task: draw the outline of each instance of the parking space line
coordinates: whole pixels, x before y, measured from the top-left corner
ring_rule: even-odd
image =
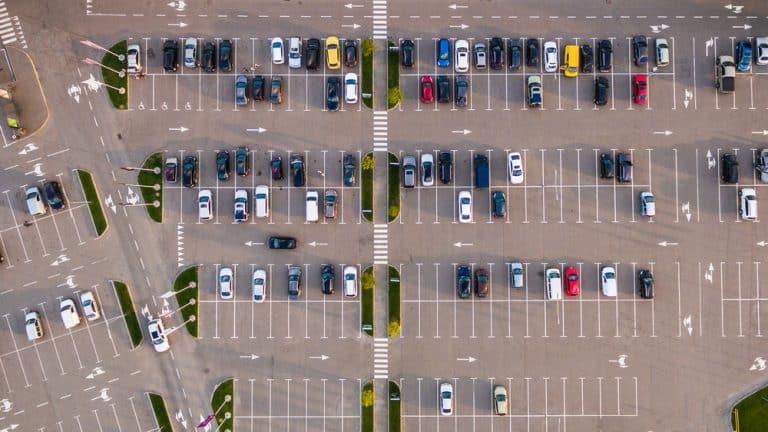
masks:
[[[214,290],[214,320],[215,326],[213,339],[220,339],[218,330],[219,324],[218,315],[219,317],[218,310],[219,297],[218,288],[219,278],[220,264],[216,263],[214,266]]]
[[[237,276],[238,272],[237,271],[238,263],[232,263],[233,269],[232,292],[233,299],[237,299]],[[232,318],[233,326],[232,324],[233,334],[229,337],[232,339],[237,339],[238,337],[236,333],[237,326],[236,325],[238,321],[236,317],[237,310],[235,300],[232,303],[233,311]]]
[[[139,432],[143,431],[138,417],[133,399],[134,399],[134,395],[128,398],[128,399],[131,405],[132,413],[133,411],[135,422],[136,420],[137,429]]]
[[[627,67],[628,75],[628,93],[630,96],[628,102],[628,106],[627,110],[634,110],[633,104],[632,91],[632,46],[631,39],[628,35],[626,38],[627,44],[627,50],[628,56],[627,61],[628,69]]]
[[[56,355],[61,371],[61,375],[66,374],[63,367],[56,342],[56,337],[53,333],[51,326],[49,326],[48,329],[51,335],[50,341],[53,345]],[[50,321],[45,310],[45,301],[37,304],[40,306],[42,315],[46,322],[50,323]],[[35,343],[35,347],[37,350],[37,343]]]
[[[541,199],[542,205],[542,218],[541,223],[547,223],[546,216],[546,193],[545,195],[546,190],[545,171],[545,156],[544,154],[547,149],[540,149],[541,157],[541,187],[542,201]]]
[[[735,51],[734,47],[735,41],[735,37],[731,36],[729,37],[731,44],[731,54],[732,58],[736,59]],[[736,105],[736,91],[732,92],[732,105],[731,109],[735,110],[738,109]]]
[[[635,176],[631,176],[630,180],[631,196],[631,222],[636,222],[635,211],[635,187],[634,180]],[[629,149],[630,155],[630,160],[634,160],[634,155],[633,153],[635,149],[631,148]],[[650,175],[651,175],[649,170],[649,186],[650,184]],[[649,160],[649,168],[650,166],[650,158]]]
[[[417,301],[418,299],[417,308],[417,334],[416,338],[422,338],[421,329],[421,271],[423,263],[416,263],[417,273]],[[401,287],[405,285],[404,280],[403,282],[405,273],[402,270],[402,263],[400,266],[401,283]],[[402,336],[402,327],[401,329],[401,338]]]
[[[576,86],[575,84],[576,96],[576,106],[575,110],[581,110],[579,99],[579,78],[578,74],[575,78]],[[577,47],[581,47],[579,45],[579,38],[577,37],[573,39],[576,41],[574,42]]]
[[[742,301],[743,303],[742,294],[742,290],[741,271],[742,261],[736,262],[737,266],[738,295],[738,299],[737,303],[738,307],[739,323],[739,337],[744,337],[743,331],[742,308]]]
[[[580,157],[581,147],[576,149],[577,165],[577,219],[576,223],[583,223],[581,216],[581,184],[580,180],[581,176],[580,163]]]
[[[562,110],[561,83],[561,75],[559,72],[559,67],[552,75],[555,80],[557,80],[558,86],[558,106],[557,110]],[[560,47],[561,45],[561,37],[556,37],[557,51],[558,55],[562,52]],[[555,60],[559,63],[559,57]]]
[[[69,215],[77,237],[78,239],[78,245],[81,245],[85,243],[82,239],[74,217],[73,215],[72,206],[70,205],[67,210],[67,212]],[[66,192],[66,188],[62,188],[62,193],[66,202],[71,202]],[[61,172],[55,176],[57,176],[60,184],[63,184],[62,176]]]
[[[558,148],[559,166],[558,177],[559,183],[559,187],[556,196],[559,202],[560,206],[560,219],[559,223],[565,223],[563,216],[563,203],[564,199],[563,192],[563,180],[564,172],[562,166],[562,155],[563,149]]]
[[[268,323],[269,333],[266,339],[273,339],[272,330],[273,325],[272,324],[272,300],[268,298],[270,297],[269,291],[270,291],[269,287],[273,280],[272,276],[273,264],[269,263],[271,264],[267,264],[268,268],[268,280],[266,284],[265,295],[267,299],[269,311],[268,314]]]
[[[613,201],[614,217],[612,223],[618,223],[617,216],[617,180],[615,174],[612,179]],[[616,149],[611,149],[612,153],[612,160],[615,161],[616,159]]]
[[[489,181],[488,192],[487,197],[488,195],[488,219],[487,223],[494,223],[492,213],[492,201],[491,197],[492,185],[492,164],[490,163],[491,157],[491,153],[493,149],[486,149],[487,157],[489,162],[488,165],[488,177]]]
[[[488,302],[489,306],[489,317],[493,317],[493,303],[492,299],[493,291],[493,267],[494,263],[489,261],[488,265],[489,269],[489,280],[488,282],[490,287],[488,295],[490,301]],[[493,331],[493,321],[491,318],[489,321],[489,333],[488,338],[494,338]]]
[[[521,85],[522,92],[521,103],[521,110],[529,110],[526,102],[527,98],[526,76],[527,56],[525,53],[526,42],[527,38],[523,37],[519,39],[521,39],[521,55],[522,75],[523,77]]]
[[[112,409],[115,420],[116,426],[117,424],[118,430],[120,432],[122,432],[122,428],[120,424],[116,409],[114,403],[110,404],[110,406]]]
[[[523,263],[524,267],[525,279],[524,277],[525,285],[525,323],[526,329],[525,338],[530,338],[529,327],[529,290],[528,288],[530,283],[530,279],[528,277],[528,262]]]
[[[632,270],[632,284],[633,290],[632,288],[633,295],[632,299],[633,313],[633,337],[638,337],[637,332],[637,306],[636,302],[637,296],[637,287],[636,285],[637,281],[637,277],[633,277],[637,274],[636,266],[636,262],[631,262]]]
[[[579,310],[579,338],[585,337],[583,333],[583,300],[584,294],[578,296]],[[580,279],[583,274],[582,270],[583,262],[577,262],[578,270]]]
[[[718,56],[717,46],[717,42],[719,38],[720,37],[716,36],[713,38],[713,53],[715,58],[719,57]],[[715,97],[715,109],[718,110],[720,109],[719,104],[719,91],[714,91]],[[716,66],[716,65],[713,65],[713,75],[717,77]],[[695,54],[694,57],[694,67],[695,65]]]
[[[673,103],[672,110],[676,110],[676,74],[675,70],[676,56],[677,54],[675,48],[675,36],[670,36],[672,47],[671,62],[672,74],[673,96]]]
[[[601,299],[601,295],[600,290],[596,290],[595,294],[595,298],[597,303],[597,333],[596,337],[599,338],[603,337],[601,333],[601,305],[600,307]],[[595,262],[596,268],[597,286],[601,286],[601,262]]]
[[[614,67],[611,67],[610,71],[611,87],[611,106],[610,110],[615,110],[615,90],[614,79],[615,71]],[[607,38],[609,39],[611,43],[611,47],[615,46],[615,37],[611,37]]]
[[[475,299],[476,295],[470,291],[471,315],[471,326],[472,332],[469,338],[473,339],[477,337],[475,334]],[[475,277],[475,263],[470,263],[471,272],[470,276],[470,280],[473,280]],[[456,307],[456,303],[454,303],[454,328],[456,328]],[[454,337],[456,337],[456,333],[454,330]],[[470,283],[470,287],[474,284]]]
[[[452,338],[458,338],[457,331],[457,293],[454,288],[452,297],[453,311],[453,333]],[[456,281],[456,269],[457,265],[456,263],[452,263],[453,270],[453,274],[452,281]],[[474,324],[473,327],[473,332],[474,330]],[[437,279],[437,274],[436,277]]]
[[[29,382],[25,371],[24,364],[20,355],[20,351],[16,342],[14,332],[11,326],[9,318],[7,313],[2,316],[5,318],[12,341],[14,346],[14,350],[17,356],[19,363],[20,368],[25,381],[25,388],[31,387]],[[44,370],[41,363],[41,370],[43,370],[43,374],[45,376]]]
[[[108,337],[110,341],[113,348],[114,356],[112,357],[120,357],[118,352],[109,326],[110,320],[107,316],[106,310],[103,307],[101,311],[105,327],[107,331]],[[96,284],[91,286],[96,295],[96,299],[99,304],[105,304],[101,301],[101,297],[98,288],[98,284]]]
[[[434,338],[440,338],[439,332],[440,328],[439,321],[439,279],[438,274],[439,276],[439,269],[440,263],[433,263],[435,270],[434,272],[435,276],[435,315],[436,321],[435,334]]]
[[[16,227],[17,234],[25,256],[25,264],[31,261],[29,258],[24,242],[24,239],[19,228],[19,224],[16,218],[15,213],[15,209],[11,201],[8,190],[2,191],[6,196],[7,201],[9,209],[11,209],[11,214],[13,221],[15,229]]]

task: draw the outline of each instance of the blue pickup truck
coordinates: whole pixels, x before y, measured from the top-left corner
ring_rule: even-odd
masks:
[[[479,189],[484,189],[489,187],[489,166],[488,157],[482,154],[478,154],[474,156],[475,185],[475,187]]]

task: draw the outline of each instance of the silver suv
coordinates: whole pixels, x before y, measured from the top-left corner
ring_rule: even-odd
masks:
[[[410,155],[406,155],[403,159],[402,165],[403,167],[403,179],[404,187],[408,188],[412,188],[415,186],[416,168],[416,158]]]
[[[300,266],[289,266],[288,271],[288,292],[290,300],[295,300],[299,298],[301,294],[301,275],[302,271]]]

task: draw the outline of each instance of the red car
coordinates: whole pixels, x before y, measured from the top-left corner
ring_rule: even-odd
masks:
[[[432,77],[428,75],[421,77],[421,101],[426,104],[434,103],[434,83]]]
[[[567,267],[564,272],[566,281],[566,294],[570,296],[578,296],[580,292],[579,283],[579,277],[577,269],[574,267]]]
[[[634,103],[641,105],[645,105],[647,98],[647,76],[638,74],[633,76],[632,90]]]

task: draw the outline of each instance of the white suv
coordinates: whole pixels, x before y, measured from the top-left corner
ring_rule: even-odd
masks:
[[[199,190],[198,197],[199,220],[209,220],[213,219],[213,200],[212,193],[209,189]]]
[[[188,68],[197,68],[197,50],[198,42],[196,38],[187,38],[184,44],[184,66]]]
[[[446,416],[452,415],[453,395],[453,388],[451,384],[445,382],[440,384],[439,389],[439,395],[440,409],[441,415]]]
[[[743,220],[756,220],[758,209],[756,192],[754,188],[743,188],[739,190],[740,203],[739,214]]]
[[[543,47],[544,55],[544,67],[546,72],[557,72],[558,68],[558,51],[556,42],[552,41],[545,42]]]
[[[469,44],[467,40],[457,40],[455,43],[455,71],[461,73],[466,73],[469,69],[469,59],[470,55],[469,50]]]
[[[617,288],[616,273],[615,268],[608,266],[602,268],[601,273],[601,288],[604,295],[608,297],[617,297]]]

